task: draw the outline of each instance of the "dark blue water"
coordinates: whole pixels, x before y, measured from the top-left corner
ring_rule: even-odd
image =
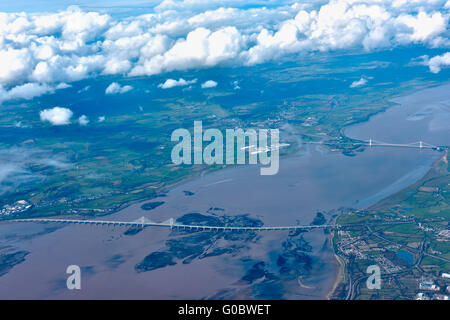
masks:
[[[414,256],[411,252],[401,250],[396,253],[396,254],[398,257],[410,265],[412,265],[414,262]]]

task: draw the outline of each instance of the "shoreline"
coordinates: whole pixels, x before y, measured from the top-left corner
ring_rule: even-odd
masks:
[[[331,241],[331,245],[333,252],[333,256],[335,257],[335,261],[338,266],[338,271],[336,275],[335,281],[332,288],[327,295],[326,297],[329,301],[333,295],[340,284],[346,282],[346,271],[347,265],[344,259],[336,253],[334,245],[334,238],[335,234],[334,231],[332,236],[330,236]],[[435,170],[437,165],[442,161],[447,161],[448,149],[444,151],[443,156],[439,157],[435,160],[422,178],[408,185],[394,193],[387,196],[368,206],[363,208],[367,210],[375,209],[382,204],[388,203],[390,198],[395,197],[395,195],[399,194],[410,188],[419,182],[425,177],[433,170]],[[420,88],[418,91],[437,87],[446,85],[450,82],[438,84],[436,85],[432,85]],[[393,106],[402,106],[402,104],[395,101],[388,100],[393,103]],[[399,95],[390,99],[406,97],[413,93],[403,95]],[[348,126],[343,128],[342,132],[345,136],[345,129],[352,126]],[[385,112],[391,108],[387,108],[381,112]],[[339,215],[335,218],[334,223],[335,223],[339,216]]]
[[[335,257],[338,267],[338,271],[336,275],[336,279],[334,283],[332,288],[326,296],[327,300],[331,300],[338,286],[346,281],[346,272],[347,264],[343,258],[337,254],[334,248],[334,233],[330,237],[332,240],[331,246],[332,244],[333,256]],[[403,192],[422,180],[423,178],[408,186],[398,192],[393,194],[389,196],[366,208],[367,210],[374,209],[379,205],[383,203],[389,202],[389,199],[393,197],[399,193]],[[447,162],[448,150],[445,150],[444,155],[433,162],[432,167],[428,171],[425,177],[431,172],[436,169],[437,165],[442,161]],[[338,217],[334,218],[337,219]]]
[[[341,283],[345,282],[346,278],[346,264],[344,260],[338,255],[336,253],[334,246],[335,231],[333,231],[329,236],[328,238],[330,242],[332,253],[333,251],[333,256],[335,260],[335,264],[337,265],[337,270],[333,284],[332,288],[330,290],[325,297],[326,297],[326,300],[331,300],[333,295],[337,288]],[[335,225],[339,215],[333,219],[333,225]]]
[[[179,186],[208,174],[228,169],[237,168],[237,164],[211,170],[207,167],[199,170],[194,174],[183,178],[178,181],[165,186],[160,189],[154,197],[142,199],[133,200],[120,205],[116,208],[105,214],[102,216],[112,215],[132,205],[152,200],[160,194],[168,192],[175,187]],[[428,89],[445,85],[450,83],[450,81],[443,83],[433,83],[426,85],[419,85],[404,92],[392,95],[387,101],[388,105],[385,107],[370,115],[369,117],[342,127],[339,131],[342,136],[351,139],[359,139],[357,138],[351,137],[346,134],[346,129],[358,125],[369,122],[374,117],[384,113],[393,107],[400,106],[401,104],[392,100],[399,98],[408,96],[418,91]],[[300,147],[299,149],[280,157],[280,159],[284,159],[298,155],[302,151]],[[389,197],[389,196],[376,202],[380,202]],[[370,206],[366,208],[372,207]]]
[[[169,184],[157,189],[155,195],[148,197],[128,201],[110,208],[106,208],[104,213],[93,216],[96,217],[101,217],[113,215],[133,205],[150,201],[171,190],[176,187],[192,181],[205,175],[223,170],[235,168],[240,165],[233,164],[235,165],[223,165],[224,167],[211,169],[207,166],[196,171],[195,173],[182,178],[178,181]],[[374,117],[384,113],[393,107],[400,105],[399,103],[391,100],[408,96],[417,91],[441,86],[450,83],[449,81],[444,83],[434,83],[418,85],[413,88],[407,89],[405,92],[393,94],[387,101],[388,105],[375,112],[366,118],[358,120],[353,123],[346,125],[339,129],[340,136],[350,139],[358,140],[358,137],[351,137],[346,134],[347,129],[370,121]],[[84,217],[85,215],[79,215],[55,213],[54,214],[46,215],[31,216],[32,218],[63,217]],[[280,160],[297,156],[302,150],[301,146],[299,148],[280,157]],[[11,219],[0,219],[0,222],[7,221]],[[329,151],[334,152],[328,147],[326,147]],[[383,200],[384,198],[377,202],[377,203]]]
[[[153,200],[159,196],[181,185],[188,183],[188,182],[196,179],[200,179],[199,183],[202,183],[201,179],[209,173],[219,172],[219,170],[238,168],[234,164],[233,166],[212,168],[207,166],[196,170],[190,175],[175,182],[162,187],[156,194],[149,198],[138,199],[124,203],[119,206],[114,210],[103,215],[109,215],[116,214],[122,210],[136,204],[141,204]],[[338,287],[346,278],[346,262],[337,255],[335,254],[334,245],[335,232],[326,235],[331,246],[327,261],[333,263],[333,275],[331,275],[329,284],[333,283],[332,289],[327,292],[327,289],[323,290],[322,295],[323,293],[322,299],[330,299],[333,294]],[[303,151],[300,149],[296,151],[280,157],[282,159],[294,157]],[[370,119],[374,116],[384,112],[390,108],[390,106],[395,106],[398,104],[389,104],[389,107],[373,114],[369,119]],[[363,121],[359,121],[344,128],[347,128],[362,123],[366,123],[371,120],[364,119]],[[342,215],[338,214],[334,219],[334,223]],[[376,203],[385,200],[394,194],[391,194]],[[331,253],[335,257],[331,258]]]

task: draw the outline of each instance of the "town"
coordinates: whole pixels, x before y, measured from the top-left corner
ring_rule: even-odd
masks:
[[[16,215],[24,212],[32,208],[32,205],[27,202],[28,201],[23,200],[19,200],[14,203],[15,204],[10,205],[6,205],[1,209],[0,210],[0,217],[6,217]]]

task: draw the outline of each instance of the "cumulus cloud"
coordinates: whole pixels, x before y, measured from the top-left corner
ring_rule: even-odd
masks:
[[[421,6],[417,14],[412,14],[409,2],[399,3],[395,6],[390,6],[390,2],[386,1],[342,0],[332,0],[317,10],[300,10],[294,18],[281,23],[279,29],[275,31],[264,29],[257,35],[257,44],[248,50],[247,57],[247,64],[258,64],[288,54],[304,51],[322,51],[355,48],[361,48],[368,51],[375,49],[417,43],[433,46],[448,44],[448,39],[443,38],[449,18],[447,13],[434,12],[430,7],[430,13],[423,11],[425,6]],[[442,1],[434,1],[434,9],[442,9]],[[426,1],[420,1],[422,5],[426,4]]]
[[[366,85],[368,81],[366,78],[362,77],[361,76],[360,80],[354,81],[350,86],[350,88],[356,88],[361,87]]]
[[[62,82],[64,83],[58,83],[60,84],[56,85],[55,89],[59,90],[60,89],[65,89],[70,88],[73,86],[69,84]]]
[[[117,82],[113,82],[106,88],[105,93],[105,94],[109,95],[116,94],[122,94],[130,91],[134,88],[133,87],[129,85],[121,86]]]
[[[47,109],[40,111],[40,117],[41,121],[50,123],[53,125],[57,126],[64,125],[68,125],[73,114],[73,113],[70,109],[66,108],[59,107],[55,107],[51,109]]]
[[[450,52],[446,52],[446,53],[434,57],[430,59],[426,56],[424,60],[424,64],[427,65],[432,73],[438,73],[440,72],[442,68],[448,67],[450,64]]]
[[[195,79],[188,81],[182,78],[178,79],[180,80],[168,79],[163,83],[159,84],[158,87],[162,89],[167,89],[179,86],[186,86],[190,84],[193,84],[197,82],[197,79]]]
[[[99,116],[98,118],[98,122],[101,123],[105,121],[106,120],[105,116]]]
[[[87,116],[85,115],[83,115],[79,117],[78,121],[81,126],[86,126],[89,122],[89,120]]]
[[[253,65],[279,59],[285,56],[317,51],[354,50],[368,51],[412,44],[433,47],[448,47],[449,2],[444,0],[331,0],[327,2],[312,0],[290,5],[288,0],[279,0],[268,8],[263,6],[249,6],[242,0],[183,0],[166,0],[156,7],[154,13],[125,18],[114,18],[106,14],[91,11],[87,12],[75,7],[55,13],[0,13],[0,82],[5,100],[14,99],[15,95],[4,95],[12,89],[30,83],[45,93],[45,86],[54,87],[59,83],[67,83],[101,75],[148,76],[178,70],[213,67],[219,65]],[[251,0],[255,4],[263,4],[264,0]]]
[[[212,80],[209,80],[201,84],[201,88],[205,89],[206,88],[212,88],[217,86],[218,84],[217,82]]]
[[[46,84],[29,83],[25,83],[27,84],[19,85],[14,87],[7,91],[1,84],[0,87],[0,102],[7,100],[25,99],[28,100],[41,95],[52,92],[56,89]]]
[[[13,83],[25,75],[31,62],[32,56],[27,48],[18,49],[14,49],[9,47],[0,51],[0,84],[6,84]]]
[[[65,83],[61,83],[55,86],[47,84],[33,83],[27,83],[13,87],[8,90],[1,85],[0,86],[0,103],[4,101],[13,100],[18,100],[20,99],[29,100],[42,95],[55,92],[56,90],[60,90],[72,87],[70,85]]]
[[[180,39],[168,50],[163,54],[157,55],[144,60],[142,65],[137,65],[131,72],[132,75],[151,75],[174,70],[186,70],[191,68],[216,66],[220,63],[234,59],[238,56],[243,47],[243,41],[240,32],[234,27],[228,27],[220,29],[214,32],[206,28],[200,27],[188,33],[185,39]]]

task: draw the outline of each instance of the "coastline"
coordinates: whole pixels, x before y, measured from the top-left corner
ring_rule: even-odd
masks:
[[[335,266],[336,273],[335,274],[333,284],[331,288],[323,297],[325,299],[331,299],[339,284],[347,280],[346,273],[346,262],[340,257],[336,253],[334,249],[334,232],[328,235],[331,246],[332,253],[334,257],[334,261],[332,262]],[[196,179],[199,179],[211,173],[236,168],[235,164],[234,166],[228,166],[224,168],[216,168],[213,170],[206,168],[199,170],[194,174],[179,181],[166,186],[159,190],[159,193],[164,193],[169,191],[176,187],[187,183]],[[384,113],[392,107],[398,106],[402,104],[390,100],[389,107],[385,108],[374,114],[369,118],[350,125],[344,128],[342,132],[345,134],[345,129],[349,128],[356,125],[366,123],[372,119],[372,117]],[[108,214],[113,214],[121,210],[134,204],[140,204],[155,198],[149,198],[145,199],[137,200],[124,204],[122,208]],[[296,157],[302,150],[297,150],[296,152],[286,155],[282,158]],[[375,205],[393,195],[393,193],[378,201]],[[397,97],[407,96],[411,94],[411,92],[403,95],[398,95]],[[412,89],[413,92],[423,89],[423,87],[420,88]],[[408,188],[415,183],[412,183],[404,188]],[[435,87],[434,85],[426,87],[427,88]],[[374,205],[366,207],[369,208]]]
[[[224,170],[236,168],[239,165],[227,165],[220,168],[211,169],[207,166],[198,170],[195,173],[182,178],[178,181],[164,186],[157,190],[156,194],[150,198],[146,198],[129,201],[118,206],[105,214],[106,215],[112,215],[132,205],[149,201],[155,198],[160,194],[163,194],[178,186],[182,185],[196,179],[212,173]],[[392,95],[387,101],[387,106],[375,112],[368,117],[345,126],[340,129],[340,134],[344,137],[351,139],[359,139],[356,137],[350,137],[346,132],[349,128],[369,122],[372,118],[385,113],[394,107],[402,105],[400,103],[393,100],[405,97],[407,97],[416,92],[423,90],[442,86],[450,83],[449,81],[445,83],[434,83],[418,85],[406,90],[403,92]],[[300,147],[292,152],[279,157],[280,159],[284,159],[297,156],[303,151]],[[376,202],[381,202],[384,198]]]
[[[332,287],[328,293],[327,292],[326,298],[327,300],[331,300],[338,286],[346,281],[346,264],[344,260],[336,253],[334,244],[335,232],[331,232],[328,238],[330,242],[331,248],[333,252],[333,258],[334,256],[337,271],[336,273],[334,282]],[[335,225],[339,215],[333,219],[333,223],[331,224]]]
[[[441,161],[447,162],[448,150],[445,150],[442,156],[438,157],[432,164],[423,177],[419,179],[414,182],[409,184],[400,190],[385,197],[379,200],[375,203],[370,205],[361,209],[373,210],[383,205],[383,206],[389,204],[396,195],[400,194],[406,190],[419,183],[434,170]],[[337,288],[341,283],[345,283],[346,279],[346,271],[347,265],[344,259],[336,253],[334,242],[334,238],[335,233],[333,232],[332,236],[330,236],[331,241],[331,245],[333,252],[333,256],[335,257],[335,261],[338,266],[338,270],[336,275],[335,282],[332,288],[327,295],[327,299],[330,300],[335,293]],[[402,95],[392,98],[389,101],[393,103],[393,106],[402,106],[403,104],[392,100],[397,99],[406,98],[414,93],[409,93],[411,94]],[[417,90],[419,91],[434,88],[442,86],[448,85],[448,82],[439,84],[427,86]],[[345,130],[353,126],[349,126],[342,129],[342,132],[345,136]],[[378,114],[386,112],[391,108],[387,108]],[[334,224],[339,216],[337,216],[333,222]]]
[[[445,150],[443,156],[434,161],[432,166],[424,177],[415,183],[410,185],[406,187],[400,191],[389,196],[381,200],[375,204],[366,208],[366,209],[370,210],[374,210],[381,206],[385,206],[396,202],[394,200],[397,195],[404,192],[417,184],[420,184],[422,180],[426,179],[427,176],[434,170],[436,170],[437,166],[443,161],[447,163],[448,151],[449,150]],[[332,242],[333,256],[335,257],[338,267],[338,271],[336,275],[336,279],[334,283],[332,288],[327,295],[327,300],[331,300],[335,293],[339,285],[347,281],[346,272],[347,264],[343,258],[336,253],[334,243],[334,231],[332,236],[330,236]],[[338,217],[334,218],[337,219]]]
[[[237,166],[231,166],[233,167],[221,168],[213,168],[214,170],[208,167],[196,171],[190,176],[175,183],[166,186],[159,190],[165,190],[159,192],[164,193],[166,190],[172,192],[175,188],[175,193],[166,195],[168,200],[166,203],[166,209],[162,209],[160,208],[154,212],[157,221],[161,221],[172,216],[173,212],[178,212],[176,207],[177,203],[171,207],[167,207],[167,203],[175,198],[177,201],[183,203],[180,211],[189,212],[188,204],[196,201],[195,198],[208,199],[207,203],[201,203],[200,207],[204,204],[208,208],[206,205],[216,205],[222,208],[223,203],[216,202],[217,198],[210,198],[211,192],[205,196],[205,190],[209,190],[212,188],[217,188],[217,184],[213,187],[206,187],[211,185],[211,180],[218,179],[224,179],[223,175],[230,176],[236,180],[234,183],[234,190],[237,190],[236,186],[244,185],[250,181],[257,184],[258,180],[251,175],[246,168],[237,168]],[[361,169],[362,168],[365,172],[367,164],[365,156],[370,155],[369,151],[363,154],[359,157],[345,157],[339,152],[329,152],[325,153],[321,153],[320,157],[313,158],[309,156],[302,159],[315,159],[320,160],[321,157],[326,160],[318,166],[313,167],[312,169],[308,161],[302,161],[301,157],[297,158],[291,154],[283,157],[284,158],[295,158],[285,162],[286,167],[282,166],[288,171],[285,171],[285,175],[289,176],[292,180],[281,180],[278,177],[278,184],[269,184],[269,191],[278,185],[278,189],[284,190],[288,186],[294,190],[301,191],[296,183],[298,183],[304,177],[299,175],[294,177],[293,182],[291,177],[297,172],[305,171],[309,174],[314,169],[319,174],[314,176],[314,179],[309,179],[315,183],[326,182],[320,186],[324,187],[330,180],[330,176],[322,174],[324,168],[332,169],[337,172],[336,169],[340,167],[334,167],[335,159],[339,159],[340,162],[353,172],[355,167],[351,165],[357,158]],[[307,224],[309,219],[314,217],[307,216],[314,210],[321,208],[322,204],[328,202],[328,206],[332,208],[324,209],[323,213],[328,211],[324,211],[333,208],[337,208],[344,198],[342,193],[338,193],[338,196],[335,196],[337,190],[330,190],[336,188],[330,188],[328,191],[328,195],[333,197],[322,198],[319,202],[314,203],[310,208],[303,209],[305,217],[298,213],[301,212],[301,203],[296,197],[292,198],[295,193],[287,193],[283,192],[283,194],[278,193],[276,199],[279,201],[265,201],[264,209],[268,217],[279,209],[283,208],[285,219],[292,219],[303,218]],[[334,255],[334,247],[329,249],[329,245],[327,245],[326,252],[326,260],[322,260],[324,264],[328,264],[327,272],[328,272],[326,285],[322,286],[323,290],[316,296],[320,299],[331,298],[330,290],[332,292],[336,290],[341,282],[345,280],[345,261],[340,261],[338,256]],[[237,212],[236,207],[242,208],[246,212],[250,212],[261,213],[261,207],[255,207],[255,209],[250,210],[246,209],[246,203],[240,203],[240,193],[233,192],[233,188],[221,187],[229,184],[219,184],[221,193],[216,193],[219,194],[229,195],[224,200],[233,202],[236,198],[236,203],[232,203],[230,211],[233,212]],[[126,221],[142,216],[142,211],[139,207],[139,203],[144,203],[152,200],[155,198],[153,197],[142,200],[137,200],[124,204],[124,207],[128,207],[135,203],[136,210],[132,210],[123,213]],[[346,195],[350,195],[355,191],[351,183],[356,181],[365,182],[359,178],[353,181],[349,181],[349,175],[346,175],[344,179],[338,180],[348,187],[351,193],[344,194]],[[187,202],[182,196],[182,190],[189,190],[195,191],[195,196],[191,197]],[[293,209],[285,206],[281,206],[282,200],[285,195],[290,199],[291,204],[296,208]],[[320,235],[320,239],[324,239],[326,237],[333,239],[335,232],[324,235]],[[136,243],[136,241],[127,240],[122,242],[125,246],[132,243]],[[189,189],[193,185],[188,181],[194,181],[194,186],[200,187],[200,189]],[[149,237],[152,235],[145,237],[146,245],[150,245]],[[317,248],[324,242],[316,241],[315,248]],[[374,184],[375,187],[371,188],[372,191],[377,190],[378,184]],[[392,162],[384,155],[384,162]],[[225,169],[234,169],[230,172],[222,173]],[[315,149],[311,149],[312,153],[320,154]],[[301,187],[305,190],[309,190],[308,186],[306,185]],[[270,224],[271,223],[277,222],[279,217],[276,217],[277,221],[266,221]],[[359,196],[355,196],[352,201],[354,200],[361,199]],[[184,189],[184,184],[189,183],[186,189]],[[212,178],[208,173],[215,173]],[[333,240],[328,240],[328,244],[333,243]],[[258,200],[264,199],[264,193],[261,193],[263,197]],[[89,246],[92,246],[92,241],[89,241]],[[364,197],[368,195],[372,193],[365,193]],[[151,280],[156,277],[147,277]],[[298,152],[293,155],[299,155],[299,152]],[[256,171],[254,168],[249,171]],[[379,157],[373,159],[383,159]],[[242,175],[242,173],[246,173],[248,175]],[[249,174],[251,179],[247,179]],[[301,166],[298,165],[299,159]],[[200,274],[203,278],[204,273]],[[102,247],[103,243],[98,245]],[[216,271],[213,267],[211,270]],[[219,174],[219,178],[217,178],[217,174]],[[241,177],[245,177],[244,181]],[[98,237],[97,233],[94,237]],[[148,247],[145,251],[149,251]],[[21,274],[17,273],[17,277]],[[350,162],[350,167],[347,166]],[[323,167],[324,164],[328,167]],[[342,215],[339,214],[336,218]],[[127,252],[130,249],[126,248]],[[237,179],[239,176],[241,180]],[[287,175],[286,172],[290,172]],[[197,191],[201,189],[203,191]],[[268,248],[264,248],[265,251]],[[121,253],[120,250],[116,250]]]

